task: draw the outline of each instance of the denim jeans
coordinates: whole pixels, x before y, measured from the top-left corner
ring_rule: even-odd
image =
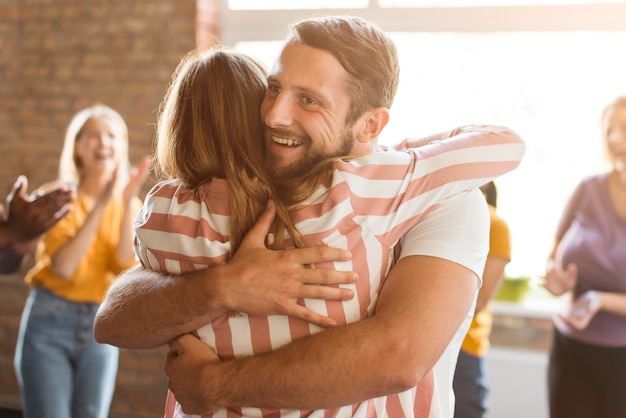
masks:
[[[487,410],[487,401],[488,387],[485,372],[484,359],[481,357],[477,357],[460,350],[455,372],[453,383],[453,387],[455,395],[455,418],[482,418]]]
[[[116,347],[97,343],[93,335],[93,323],[98,305],[91,303],[81,303],[69,301],[39,287],[33,287],[30,292],[22,316],[15,357],[15,367],[22,397],[23,417],[28,418],[107,418],[115,386],[117,372],[119,351]]]

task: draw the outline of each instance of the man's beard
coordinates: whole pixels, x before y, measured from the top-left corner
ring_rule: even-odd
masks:
[[[285,167],[277,167],[273,166],[274,161],[272,156],[268,157],[269,169],[273,177],[279,179],[286,179],[300,177],[311,171],[311,169],[321,161],[327,158],[336,157],[341,157],[349,155],[353,147],[354,141],[352,130],[352,126],[345,126],[340,135],[340,145],[335,151],[321,150],[314,150],[303,156],[300,160]],[[304,143],[311,143],[310,139]]]

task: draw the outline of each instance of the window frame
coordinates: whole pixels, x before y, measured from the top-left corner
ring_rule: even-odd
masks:
[[[219,37],[222,44],[233,47],[237,42],[254,40],[258,41],[279,40],[285,37],[289,23],[311,16],[324,15],[357,15],[369,20],[388,32],[494,32],[527,31],[579,31],[583,30],[603,31],[626,30],[626,3],[577,4],[567,5],[500,6],[458,7],[382,8],[375,0],[371,0],[367,8],[341,9],[285,10],[229,10],[228,0],[220,0],[220,22]]]

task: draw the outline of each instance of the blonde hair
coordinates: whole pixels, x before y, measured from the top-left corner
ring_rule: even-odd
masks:
[[[277,214],[276,240],[272,246],[277,249],[284,245],[285,230],[292,238],[296,246],[306,246],[305,242],[294,226],[283,201],[279,197],[265,168],[264,157],[263,125],[260,115],[260,107],[266,93],[266,77],[264,69],[251,58],[237,52],[218,48],[209,50],[194,50],[185,55],[176,69],[159,111],[157,126],[154,167],[159,177],[180,180],[188,187],[198,192],[199,187],[215,178],[224,178],[229,183],[231,204],[231,253],[235,252],[245,235],[265,208],[268,198],[272,198],[276,204]]]
[[[606,158],[610,165],[612,169],[615,169],[615,163],[613,158],[609,149],[609,142],[608,144],[609,135],[607,122],[607,118],[610,112],[616,108],[621,107],[626,107],[626,96],[618,96],[604,108],[601,114],[600,122],[602,134],[604,147],[604,151]]]
[[[83,128],[89,120],[96,118],[101,118],[109,120],[120,135],[122,140],[121,151],[118,163],[118,174],[117,185],[118,189],[128,181],[129,170],[128,151],[129,144],[128,135],[128,128],[122,116],[115,110],[107,106],[101,104],[97,104],[78,111],[71,120],[66,131],[63,148],[61,153],[59,166],[58,177],[59,181],[65,183],[77,186],[79,184],[82,167],[82,163],[75,153],[75,144],[83,132]]]

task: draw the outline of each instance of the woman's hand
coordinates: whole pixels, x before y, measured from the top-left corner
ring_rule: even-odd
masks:
[[[560,264],[556,263],[553,259],[549,259],[546,266],[546,271],[543,286],[555,296],[560,296],[567,292],[571,291],[575,286],[577,279],[577,267],[574,263],[570,263],[564,270]]]
[[[573,303],[567,302],[566,309],[559,314],[563,320],[575,328],[579,330],[585,329],[591,320],[601,308],[601,301],[597,291],[587,291],[577,298]]]
[[[137,166],[132,168],[130,173],[129,180],[124,190],[123,195],[124,200],[126,203],[130,203],[132,199],[138,196],[141,189],[147,178],[148,174],[151,164],[151,156],[144,156],[141,160]]]

